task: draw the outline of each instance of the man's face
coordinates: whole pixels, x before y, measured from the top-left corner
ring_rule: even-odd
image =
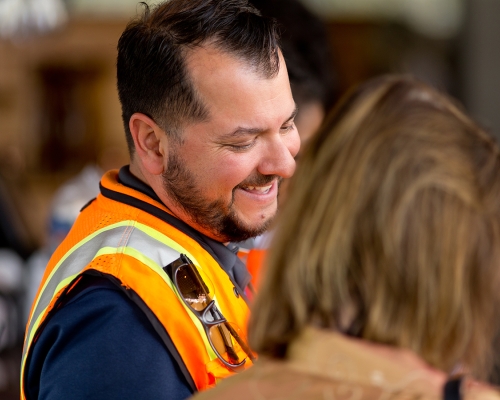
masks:
[[[295,168],[294,157],[300,148],[300,140],[294,122],[296,108],[290,89],[285,63],[280,54],[280,71],[276,77],[268,79],[256,73],[242,61],[210,47],[194,49],[187,57],[189,76],[198,95],[209,112],[208,121],[189,124],[182,129],[180,142],[170,139],[164,153],[165,166],[163,175],[165,203],[177,216],[207,235],[221,241],[237,241],[260,234],[265,230],[276,213],[279,180],[292,176]]]

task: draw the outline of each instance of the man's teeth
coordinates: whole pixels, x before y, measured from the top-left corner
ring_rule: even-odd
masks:
[[[267,186],[262,187],[250,186],[246,186],[245,189],[249,191],[257,191],[263,193],[269,191],[272,186],[273,185],[269,185]]]

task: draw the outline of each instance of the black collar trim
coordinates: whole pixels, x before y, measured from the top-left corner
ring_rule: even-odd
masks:
[[[205,250],[209,252],[212,257],[220,264],[220,262],[211,248],[205,243],[201,234],[188,225],[173,216],[167,212],[149,203],[143,201],[135,197],[122,193],[114,191],[105,187],[100,184],[100,188],[101,194],[105,197],[118,202],[129,205],[146,212],[166,222],[186,234],[201,245]]]

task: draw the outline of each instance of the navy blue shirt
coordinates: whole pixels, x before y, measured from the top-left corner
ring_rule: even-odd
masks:
[[[116,285],[105,278],[91,277],[84,277],[80,285],[82,290],[74,289],[76,294],[60,309],[51,317],[34,346],[27,370],[27,398],[45,400],[101,400],[172,399],[185,399],[192,394],[189,386],[175,361],[142,310]]]

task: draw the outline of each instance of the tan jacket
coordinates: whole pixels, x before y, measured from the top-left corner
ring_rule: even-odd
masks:
[[[411,351],[373,344],[360,340],[346,337],[337,333],[309,328],[290,346],[286,362],[262,359],[249,370],[225,380],[214,389],[195,395],[194,400],[228,399],[249,400],[315,399],[330,400],[432,400],[443,399],[442,388],[447,378],[445,374],[429,366]],[[500,392],[488,386],[467,379],[461,386],[462,399],[473,400],[500,400]]]

